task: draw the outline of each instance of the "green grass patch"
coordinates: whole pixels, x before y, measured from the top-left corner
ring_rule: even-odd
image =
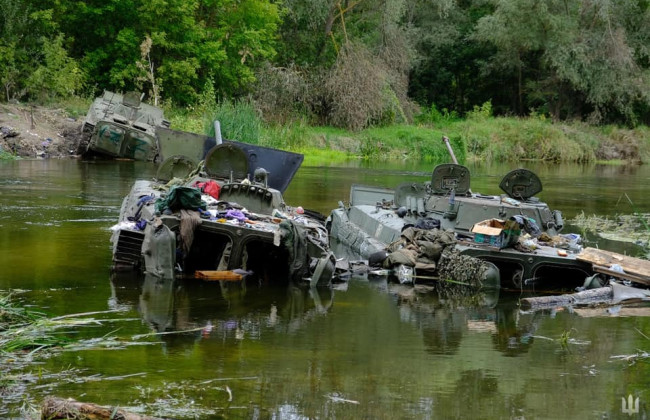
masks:
[[[479,120],[465,120],[454,125],[451,131],[458,131],[461,139],[466,145],[468,154],[478,160],[499,161],[539,160],[558,162],[585,162],[594,161],[596,156],[595,152],[598,147],[598,142],[594,134],[568,125],[560,124],[554,124],[546,120],[535,118],[488,118]]]
[[[0,149],[0,161],[16,160],[19,159],[18,157],[11,153]]]
[[[411,125],[397,125],[393,126],[372,128],[358,132],[354,132],[328,127],[300,127],[300,133],[303,140],[299,143],[300,147],[294,147],[295,152],[308,150],[312,153],[317,150],[324,150],[316,154],[322,157],[328,156],[340,160],[360,159],[371,160],[384,160],[413,159],[434,162],[446,162],[451,160],[446,147],[442,141],[443,131],[427,127]],[[460,161],[465,160],[465,148],[458,136],[451,137],[451,142],[455,154]]]
[[[307,166],[327,166],[336,163],[338,164],[355,160],[358,160],[358,156],[350,154],[346,152],[338,150],[321,149],[313,148],[307,148],[295,151],[304,155],[304,164]]]
[[[71,97],[66,99],[57,106],[61,107],[69,117],[76,119],[84,119],[93,100],[92,98],[75,97]]]
[[[450,157],[442,139],[443,135],[449,137],[456,156],[461,163],[470,160],[514,162],[525,160],[536,160],[552,162],[595,162],[613,164],[650,161],[650,128],[643,126],[631,129],[614,126],[593,126],[579,122],[554,123],[542,116],[533,114],[526,118],[492,116],[491,104],[487,102],[468,114],[467,118],[461,119],[455,114],[432,106],[416,117],[415,123],[373,127],[358,132],[331,127],[312,127],[304,120],[297,120],[283,125],[263,123],[253,104],[246,101],[216,101],[208,88],[207,94],[194,105],[180,109],[163,104],[162,108],[173,129],[214,136],[214,120],[220,120],[222,138],[304,153],[309,162],[339,162],[352,159],[377,160],[415,160],[431,162],[450,162]],[[71,117],[84,116],[92,98],[71,98],[60,104]],[[12,154],[0,150],[0,160],[14,159]]]

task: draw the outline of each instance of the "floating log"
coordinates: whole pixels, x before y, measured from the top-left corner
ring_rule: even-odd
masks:
[[[577,304],[581,304],[603,302],[608,302],[612,301],[614,296],[612,287],[607,287],[592,289],[570,294],[547,296],[530,297],[521,299],[521,310],[533,310],[546,309]]]
[[[522,310],[534,310],[552,308],[556,307],[580,304],[603,303],[616,304],[623,301],[637,300],[641,300],[645,301],[650,300],[650,290],[627,286],[611,281],[609,286],[587,290],[570,294],[551,296],[545,296],[524,298],[520,301]]]
[[[116,407],[105,407],[90,403],[79,402],[72,399],[65,399],[53,397],[47,397],[41,405],[41,419],[46,420],[73,419],[82,420],[107,420],[111,419],[130,420],[165,420],[160,418],[139,415],[121,410]]]
[[[195,271],[195,277],[203,280],[214,281],[240,281],[243,279],[243,275],[232,271],[217,271],[206,270],[202,271]]]

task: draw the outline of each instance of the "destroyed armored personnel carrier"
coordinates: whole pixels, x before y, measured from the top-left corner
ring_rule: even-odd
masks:
[[[77,154],[83,156],[94,155],[117,158],[127,158],[142,161],[154,161],[158,154],[158,145],[156,137],[156,128],[161,127],[169,128],[170,124],[165,118],[161,109],[141,102],[140,94],[136,92],[122,94],[105,91],[102,96],[95,99],[88,111],[81,128],[82,133],[77,148]]]
[[[159,166],[155,180],[138,180],[123,201],[118,224],[113,227],[113,266],[119,270],[136,270],[164,278],[179,276],[221,280],[237,280],[244,274],[254,274],[261,278],[307,281],[312,285],[329,285],[334,272],[335,260],[330,250],[324,220],[301,208],[288,206],[281,195],[302,163],[303,155],[232,141],[217,142],[216,138],[168,130],[162,138],[162,151],[177,152],[180,144],[187,151],[186,155],[172,154]]]
[[[333,211],[328,220],[330,235],[337,243],[362,258],[375,259],[393,243],[402,240],[407,229],[426,230],[436,229],[452,232],[456,239],[454,249],[461,254],[492,262],[498,269],[501,284],[515,286],[548,284],[552,280],[559,280],[565,285],[572,281],[574,286],[583,284],[586,277],[595,274],[591,263],[577,258],[577,254],[582,250],[578,235],[562,235],[563,220],[560,212],[550,208],[534,196],[542,190],[541,180],[532,172],[525,169],[517,169],[505,175],[500,184],[504,194],[497,196],[481,194],[470,190],[470,170],[466,167],[455,163],[436,165],[430,180],[422,183],[403,183],[393,190],[366,186],[352,185],[348,207],[342,204]]]

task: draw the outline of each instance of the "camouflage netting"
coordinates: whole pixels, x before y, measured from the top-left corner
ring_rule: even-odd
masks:
[[[482,260],[469,256],[460,254],[453,246],[457,243],[453,231],[444,231],[437,229],[421,229],[410,227],[402,232],[400,239],[390,244],[387,249],[389,253],[383,263],[383,268],[391,268],[401,265],[412,267],[416,270],[429,272],[441,278],[443,284],[456,288],[468,287],[474,290],[484,286],[483,282],[487,275],[490,265]]]
[[[466,255],[462,255],[456,250],[450,248],[445,251],[440,259],[438,266],[438,276],[444,279],[448,279],[462,283],[473,288],[481,288],[483,285],[483,280],[489,267],[487,263],[477,258]],[[444,283],[455,287],[454,283]]]

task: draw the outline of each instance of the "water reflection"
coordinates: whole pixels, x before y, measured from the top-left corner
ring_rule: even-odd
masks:
[[[543,315],[539,313],[522,313],[519,309],[518,300],[519,296],[505,295],[499,299],[499,290],[484,290],[479,292],[447,287],[443,285],[412,287],[375,279],[370,282],[374,287],[391,295],[399,310],[400,319],[404,322],[414,325],[420,333],[427,352],[434,355],[452,355],[457,353],[464,336],[468,333],[487,333],[491,335],[494,349],[506,356],[518,356],[527,352],[533,344],[535,332]]]
[[[160,338],[169,347],[193,345],[197,340],[209,340],[214,339],[233,343],[243,339],[260,340],[263,329],[280,330],[285,333],[291,333],[301,329],[312,317],[328,313],[333,303],[333,290],[329,288],[311,288],[305,285],[282,282],[262,285],[254,276],[239,282],[206,282],[194,279],[162,279],[152,275],[139,276],[132,273],[113,272],[111,276],[111,295],[108,305],[113,309],[136,308],[143,320],[154,333],[160,333]]]

